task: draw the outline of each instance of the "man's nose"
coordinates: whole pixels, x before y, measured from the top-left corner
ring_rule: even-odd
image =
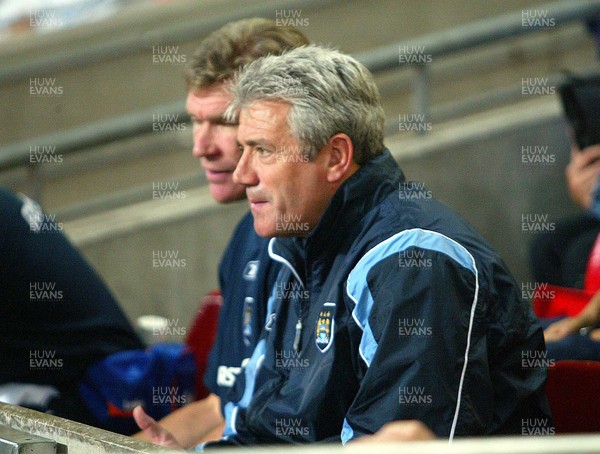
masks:
[[[192,152],[194,156],[198,158],[217,153],[217,147],[214,146],[213,137],[213,131],[209,122],[204,122],[194,126],[193,137],[193,147]]]
[[[251,154],[249,150],[245,150],[241,155],[241,157],[237,165],[232,177],[233,181],[237,184],[241,184],[247,186],[254,186],[258,184],[258,178],[257,174],[252,165]]]

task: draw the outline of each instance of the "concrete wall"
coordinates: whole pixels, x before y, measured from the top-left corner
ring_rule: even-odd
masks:
[[[409,179],[424,182],[434,195],[448,204],[472,223],[497,250],[511,269],[519,284],[531,281],[528,265],[528,247],[535,233],[523,224],[523,217],[527,220],[538,214],[548,221],[539,223],[540,234],[548,234],[556,220],[578,210],[567,196],[564,174],[564,168],[569,159],[570,147],[558,102],[552,98],[534,100],[519,107],[510,106],[488,114],[447,124],[434,129],[430,137],[405,141],[388,141]],[[537,159],[543,163],[527,157],[531,149],[526,147],[537,147],[538,153],[546,157]]]
[[[200,298],[211,290],[218,288],[217,268],[223,252],[237,222],[247,210],[247,202],[242,202],[221,207],[212,200],[206,188],[178,192],[173,200],[155,200],[134,205],[68,223],[65,227],[66,232],[105,279],[129,317],[133,320],[143,314],[154,314],[167,317],[172,325],[181,329],[172,331],[176,334],[185,335],[186,328],[197,310]]]
[[[185,89],[182,77],[184,63],[158,64],[153,60],[153,48],[149,45],[127,56],[73,69],[60,69],[47,74],[36,70],[23,79],[0,83],[0,146],[18,140],[32,140],[32,146],[49,146],[53,144],[35,142],[33,138],[134,111],[153,108],[158,104],[184,100]],[[302,8],[299,12],[306,22],[302,29],[315,42],[328,43],[347,52],[358,52],[393,42],[416,37],[503,13],[533,8],[543,1],[514,0],[499,2],[482,2],[434,0],[429,2],[386,0],[349,0],[330,5]],[[434,105],[463,100],[473,95],[520,84],[522,77],[544,77],[565,68],[576,70],[594,61],[595,45],[581,23],[563,29],[559,27],[526,37],[511,39],[464,54],[434,59],[431,71],[431,100]],[[114,193],[132,186],[166,180],[189,169],[197,169],[189,152],[191,137],[189,128],[176,138],[166,134],[151,134],[138,140],[120,142],[109,150],[99,150],[99,154],[131,153],[131,162],[101,163],[82,168],[78,157],[64,156],[64,163],[47,165],[43,170],[43,206],[50,211],[60,210],[71,204]],[[89,45],[124,38],[132,34],[137,37],[156,36],[156,44],[163,44],[160,30],[190,21],[205,25],[248,6],[267,5],[267,17],[274,17],[282,2],[262,2],[258,0],[182,0],[159,7],[147,8],[141,12],[126,12],[110,20],[59,33],[17,39],[3,43],[0,49],[0,60],[6,65],[31,63],[43,57],[78,51]],[[391,119],[411,112],[409,89],[413,70],[391,71],[377,76],[387,114]],[[53,78],[64,94],[54,97],[32,96],[29,91],[30,78]],[[188,61],[202,37],[169,44],[177,46],[176,56]],[[27,190],[27,186],[0,174],[0,182],[20,190]],[[139,152],[155,148],[163,144],[164,153],[143,154]],[[22,169],[11,173],[21,177],[26,173]],[[171,145],[165,143],[164,137],[173,138]]]
[[[57,71],[50,74],[33,72],[22,80],[15,80],[0,87],[0,104],[5,107],[0,113],[0,145],[85,123],[179,99],[183,96],[185,89],[182,76],[184,66],[203,37],[181,43],[169,43],[178,46],[174,55],[184,58],[168,65],[155,62],[152,45],[134,54],[79,68]],[[300,27],[313,41],[331,44],[346,52],[354,52],[462,24],[470,21],[532,6],[543,0],[508,0],[501,2],[449,2],[445,0],[417,1],[376,0],[367,2],[360,0],[348,0],[336,4],[299,9],[300,16],[307,21]],[[77,50],[84,46],[130,36],[146,36],[156,34],[156,45],[165,44],[158,30],[196,19],[199,24],[206,24],[247,7],[259,5],[272,5],[265,17],[275,18],[276,12],[285,2],[267,2],[256,0],[182,0],[161,7],[147,6],[139,11],[127,11],[109,20],[54,34],[33,35],[5,42],[0,50],[0,58],[6,65],[28,62],[40,57]],[[56,78],[56,85],[64,89],[61,97],[30,96],[30,78]]]

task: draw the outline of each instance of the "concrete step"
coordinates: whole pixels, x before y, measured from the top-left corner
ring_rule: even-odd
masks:
[[[0,84],[0,103],[6,107],[0,114],[0,144],[31,138],[123,114],[183,99],[185,91],[181,73],[184,64],[155,64],[151,45],[137,50],[128,56],[93,65],[46,74],[31,74],[35,77],[52,77],[65,90],[61,97],[36,97],[29,93],[30,78]],[[524,77],[542,78],[566,68],[575,71],[595,61],[595,45],[582,24],[574,24],[519,38],[511,39],[467,53],[437,59],[432,62],[430,95],[433,115],[452,103],[461,102],[472,96],[519,85]],[[352,0],[338,4],[312,2],[311,6],[296,10],[304,20],[302,28],[315,42],[330,43],[348,52],[357,52],[507,12],[535,8],[541,1],[482,2],[433,0],[427,3],[378,0],[367,2]],[[97,197],[104,197],[134,187],[172,180],[199,167],[190,155],[191,137],[189,129],[178,134],[151,134],[92,151],[90,167],[82,167],[81,156],[65,156],[63,162],[46,166],[42,171],[44,205],[47,210],[58,211]],[[167,30],[196,20],[201,27],[245,7],[264,7],[264,2],[231,0],[215,1],[182,0],[162,6],[126,12],[112,20],[52,35],[22,37],[5,43],[0,50],[0,58],[9,65],[23,64],[55,53],[81,49],[81,45],[126,38],[131,34],[144,37],[152,36],[153,30]],[[399,130],[400,117],[411,113],[410,85],[414,70],[409,69],[401,71],[391,71],[377,75],[385,108],[393,129]],[[0,183],[18,190],[27,190],[25,168],[0,174]],[[200,41],[200,36],[178,44],[176,54],[187,59]],[[284,2],[271,2],[266,10],[274,19]],[[108,159],[121,154],[131,156],[131,160],[120,159],[108,164]]]

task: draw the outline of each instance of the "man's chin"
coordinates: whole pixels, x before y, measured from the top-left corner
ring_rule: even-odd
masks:
[[[210,184],[209,188],[211,195],[215,201],[219,203],[224,204],[230,203],[245,199],[246,197],[245,191],[243,187],[240,188],[217,184]]]
[[[305,232],[300,232],[288,231],[280,229],[275,228],[271,226],[266,226],[261,224],[257,224],[255,220],[254,226],[255,232],[260,236],[264,238],[271,238],[276,237],[280,238],[291,237],[300,237],[305,236]]]
[[[270,238],[278,236],[281,236],[280,232],[276,232],[276,230],[270,226],[269,226],[259,223],[256,222],[256,216],[255,218],[254,227],[256,234],[264,238]]]

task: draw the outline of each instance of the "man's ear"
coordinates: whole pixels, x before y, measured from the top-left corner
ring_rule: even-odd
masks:
[[[331,137],[328,141],[327,146],[329,150],[327,166],[327,181],[331,183],[338,183],[343,181],[355,171],[358,166],[353,162],[354,150],[352,141],[348,135],[340,133]]]

